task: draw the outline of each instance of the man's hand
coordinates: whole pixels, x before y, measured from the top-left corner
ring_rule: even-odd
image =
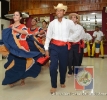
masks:
[[[47,49],[45,52],[45,56],[49,56],[49,51]]]
[[[93,39],[97,38],[97,35],[96,35],[92,37],[95,38]]]
[[[101,42],[102,41],[96,40],[96,43],[100,44]]]

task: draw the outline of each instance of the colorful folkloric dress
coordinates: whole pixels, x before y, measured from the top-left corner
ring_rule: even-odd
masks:
[[[43,37],[42,36],[44,35],[37,34],[36,36],[36,33],[43,31],[43,29],[39,27],[38,27],[34,29],[28,28],[28,33],[32,35],[33,34],[35,34],[35,37],[34,37],[39,43],[43,45],[44,44]],[[44,33],[45,33],[45,32],[44,31]]]
[[[8,52],[8,56],[7,61],[4,66],[6,70],[4,79],[3,80],[2,85],[12,84],[12,83],[16,82],[21,79],[25,79],[27,77],[35,77],[33,78],[37,77],[41,70],[41,63],[40,65],[37,61],[39,57],[43,56],[41,52],[39,51],[30,50],[30,46],[28,42],[29,40],[27,41],[26,39],[28,34],[26,35],[21,34],[16,32],[12,32],[14,31],[10,28],[7,28],[2,31],[2,40],[4,44],[4,48],[3,51]],[[22,23],[21,25],[16,28],[18,28],[24,30],[26,30],[27,31],[25,26]],[[33,47],[33,48],[37,48],[34,44]],[[23,47],[24,49],[20,48]],[[33,39],[32,41],[34,41]]]

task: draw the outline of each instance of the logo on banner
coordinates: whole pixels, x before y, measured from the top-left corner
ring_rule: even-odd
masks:
[[[75,88],[76,90],[80,90],[93,89],[93,67],[91,66],[83,66],[85,67],[81,66],[76,66],[75,69],[75,77],[74,75]]]

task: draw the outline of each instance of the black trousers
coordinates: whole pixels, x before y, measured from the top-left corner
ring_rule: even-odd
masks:
[[[76,44],[72,45],[72,46],[70,50],[69,50],[68,63],[68,74],[70,74],[74,73],[74,68],[76,66],[80,66],[82,62],[83,54],[83,50],[80,50],[80,54],[79,51],[79,44]],[[75,72],[76,73],[79,71],[77,70]]]
[[[51,85],[53,88],[57,88],[57,79],[58,71],[57,70],[59,65],[60,80],[60,84],[64,84],[66,79],[67,66],[68,58],[68,46],[67,45],[65,46],[57,46],[53,44],[50,44],[50,48],[49,46],[50,50],[49,48],[50,52],[50,61],[51,59],[50,66],[50,73],[51,81]]]
[[[79,62],[79,66],[81,66],[83,58],[84,52],[84,48],[81,48],[80,56],[79,59],[80,57]]]

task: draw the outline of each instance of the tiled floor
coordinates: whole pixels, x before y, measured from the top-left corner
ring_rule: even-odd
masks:
[[[99,58],[84,58],[83,60],[83,64],[81,65],[94,65],[94,93],[106,93],[106,96],[102,95],[96,95],[92,96],[86,95],[88,96],[78,95],[71,95],[70,93],[78,93],[82,94],[83,92],[84,91],[76,91],[74,88],[74,78],[72,75],[69,79],[67,76],[66,81],[66,88],[63,89],[61,88],[60,87],[59,81],[58,82],[57,94],[55,95],[51,95],[49,91],[51,87],[50,82],[49,68],[43,67],[41,72],[37,78],[36,79],[32,78],[27,78],[26,81],[26,85],[24,86],[20,86],[20,82],[17,82],[15,85],[15,87],[11,88],[8,86],[4,86],[0,85],[0,100],[60,100],[58,99],[63,100],[107,100],[107,58],[103,59]],[[3,60],[1,61],[0,62],[0,81],[1,83],[4,77],[5,71],[5,69],[3,68],[3,64],[7,61],[5,60]],[[85,91],[85,92],[89,92],[90,94],[90,91]],[[59,77],[58,76],[58,81],[59,79]],[[67,94],[68,92],[68,95],[65,94]]]

